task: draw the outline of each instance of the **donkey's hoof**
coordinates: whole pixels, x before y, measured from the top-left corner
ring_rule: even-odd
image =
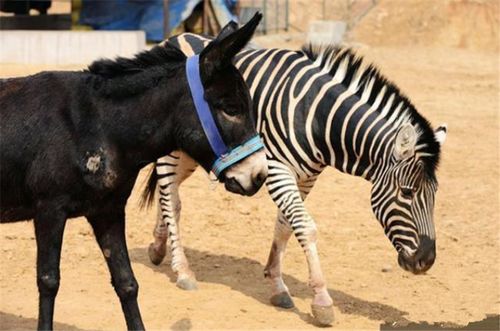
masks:
[[[287,292],[282,292],[280,293],[272,296],[270,302],[271,300],[272,305],[276,306],[281,308],[290,309],[294,307],[294,304],[290,296]]]
[[[161,246],[160,247],[159,249],[155,249],[155,247],[153,243],[151,243],[148,249],[148,253],[150,260],[153,264],[158,265],[162,262],[166,254],[166,247],[165,245]]]
[[[334,318],[333,305],[327,306],[321,306],[313,304],[311,306],[313,316],[315,320],[319,325],[323,326],[327,326],[332,324],[334,320]]]
[[[178,287],[184,290],[191,291],[196,290],[198,289],[196,280],[194,280],[190,278],[181,278],[183,279],[178,279],[176,283],[177,287]]]

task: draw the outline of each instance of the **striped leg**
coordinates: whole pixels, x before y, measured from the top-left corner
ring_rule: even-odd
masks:
[[[269,163],[269,173],[267,184],[271,196],[279,208],[279,213],[275,228],[274,237],[268,262],[265,269],[265,276],[270,278],[272,286],[272,304],[278,306],[286,308],[294,307],[287,288],[283,281],[281,273],[281,264],[287,241],[293,232],[303,249],[307,259],[309,270],[309,284],[315,293],[312,304],[312,312],[318,323],[325,325],[333,323],[333,302],[328,292],[321,268],[316,244],[317,238],[317,230],[314,221],[305,208],[303,201],[314,184],[314,178],[298,184],[295,177],[285,165],[274,161]]]
[[[166,253],[166,242],[168,237],[168,243],[171,249],[172,257],[171,265],[172,269],[177,275],[177,286],[184,289],[189,290],[196,289],[196,281],[194,273],[191,271],[180,240],[179,224],[181,207],[181,203],[178,192],[180,184],[193,173],[197,166],[196,162],[182,152],[176,151],[158,160],[156,169],[159,178],[158,183],[160,196],[159,199],[157,223],[153,232],[154,237],[154,241],[149,248],[149,254],[151,261],[155,264],[160,264]]]
[[[278,211],[277,219],[275,224],[274,237],[272,245],[264,272],[265,277],[270,279],[272,288],[272,292],[271,303],[275,306],[286,308],[293,308],[294,304],[292,300],[287,287],[282,278],[281,267],[282,261],[287,243],[293,231],[290,225],[281,212]]]

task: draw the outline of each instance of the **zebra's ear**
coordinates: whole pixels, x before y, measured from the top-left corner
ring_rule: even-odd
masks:
[[[447,124],[443,124],[434,130],[434,132],[435,140],[442,146],[446,139],[447,135]]]
[[[415,154],[415,148],[417,141],[417,133],[413,125],[409,123],[401,125],[398,130],[395,141],[394,145],[394,149],[393,153],[396,160],[401,160],[409,158]]]

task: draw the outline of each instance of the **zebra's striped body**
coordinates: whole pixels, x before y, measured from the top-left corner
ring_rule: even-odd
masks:
[[[246,81],[253,99],[257,130],[262,136],[266,145],[269,171],[266,183],[269,193],[279,208],[274,239],[265,273],[272,283],[272,304],[284,307],[294,306],[281,276],[281,262],[287,241],[293,232],[307,256],[310,275],[310,284],[314,291],[313,312],[320,323],[327,324],[332,320],[332,303],[321,270],[316,245],[316,225],[302,203],[325,166],[332,166],[343,172],[362,177],[372,182],[372,206],[374,213],[398,252],[400,266],[417,274],[430,268],[435,258],[435,237],[432,216],[434,197],[437,186],[435,170],[446,131],[445,126],[432,131],[427,121],[418,114],[407,98],[402,95],[397,88],[382,77],[373,66],[362,67],[362,62],[349,51],[335,48],[295,51],[277,49],[244,50],[237,58],[235,64]],[[160,211],[155,233],[155,243],[150,246],[150,256],[153,262],[160,263],[165,253],[165,241],[167,236],[172,249],[172,267],[178,274],[178,286],[190,289],[195,286],[194,275],[190,270],[180,243],[178,226],[180,206],[177,186],[194,171],[196,164],[180,152],[176,152],[159,160],[157,167],[160,191]],[[200,51],[208,40],[188,33],[170,40],[189,55]]]

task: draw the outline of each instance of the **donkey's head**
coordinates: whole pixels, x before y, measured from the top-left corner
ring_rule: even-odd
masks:
[[[232,31],[225,30],[203,50],[200,55],[188,59],[187,68],[187,74],[192,96],[197,112],[187,112],[183,114],[177,128],[179,140],[178,145],[198,162],[206,171],[213,171],[229,191],[245,195],[252,195],[260,188],[267,176],[267,163],[263,146],[257,135],[252,111],[252,103],[248,89],[240,73],[232,64],[232,59],[247,43],[251,38],[262,16],[257,14],[245,25],[239,29]],[[196,79],[200,80],[197,89],[196,85]],[[200,72],[193,74],[196,70]]]
[[[376,177],[372,190],[371,203],[375,215],[382,225],[386,235],[392,243],[398,253],[398,262],[401,267],[416,274],[426,272],[433,264],[436,256],[435,235],[433,216],[434,203],[437,184],[435,169],[439,155],[440,148],[446,137],[446,126],[440,126],[433,132],[418,132],[413,124],[403,124],[397,131],[392,144],[392,153],[383,173]],[[427,135],[427,139],[419,139],[419,135]]]

